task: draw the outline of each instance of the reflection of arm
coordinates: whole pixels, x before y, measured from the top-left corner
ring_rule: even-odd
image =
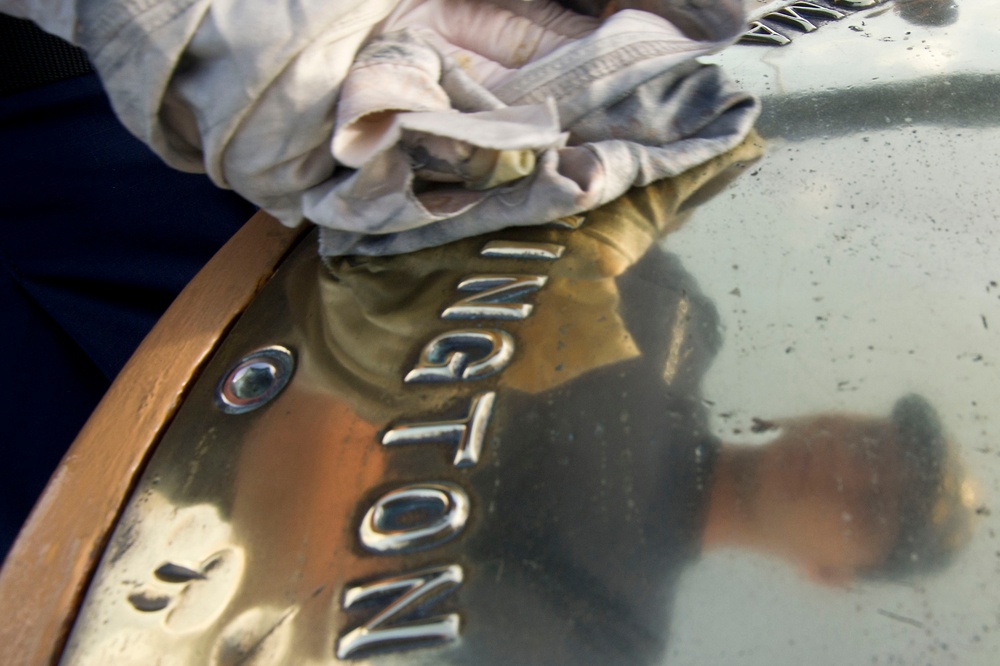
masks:
[[[540,226],[481,236],[399,256],[327,258],[327,272],[305,276],[292,302],[316,312],[297,314],[320,357],[314,365],[351,395],[362,415],[384,418],[416,406],[421,413],[430,408],[429,399],[443,405],[459,389],[451,384],[405,385],[402,378],[411,367],[421,346],[442,333],[467,326],[468,322],[443,320],[440,313],[465,295],[455,289],[460,280],[471,275],[508,274],[514,275],[539,274],[548,280],[542,288],[523,297],[534,307],[529,318],[512,322],[485,322],[509,332],[518,342],[515,358],[496,381],[498,385],[536,393],[570,380],[590,370],[640,355],[622,318],[617,278],[644,255],[654,240],[677,226],[677,210],[728,168],[760,154],[760,143],[751,138],[729,153],[674,178],[634,190],[609,205],[589,213],[581,228],[573,229]],[[499,238],[564,245],[563,258],[550,262],[487,258],[478,253],[486,241]],[[662,280],[691,281],[672,274]],[[661,337],[670,333],[660,328]]]
[[[679,228],[687,219],[686,211],[710,198],[744,170],[748,163],[760,157],[764,149],[763,141],[753,130],[742,143],[732,150],[673,178],[662,180],[647,186],[633,189],[622,197],[589,213],[581,232],[592,240],[595,264],[604,276],[617,276],[640,259],[653,242]]]
[[[995,127],[1000,121],[1000,116],[995,111],[996,91],[1000,85],[1000,77],[996,74],[959,73],[869,86],[810,92],[793,95],[775,95],[763,98],[763,110],[756,128],[764,137],[800,141],[823,136],[845,136],[886,129],[886,117],[896,118],[909,117],[912,125],[935,125],[947,127]]]

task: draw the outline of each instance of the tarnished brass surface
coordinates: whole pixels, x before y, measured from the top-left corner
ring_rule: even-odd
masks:
[[[342,660],[387,664],[993,664],[1000,649],[997,524],[992,509],[1000,475],[994,407],[1000,400],[996,353],[1000,314],[997,76],[1000,49],[992,37],[1000,11],[987,3],[962,3],[948,26],[916,26],[898,1],[849,11],[780,45],[738,45],[717,58],[735,77],[766,100],[759,133],[733,153],[671,181],[640,189],[579,221],[494,234],[400,257],[319,261],[312,239],[299,248],[238,323],[167,431],[106,552],[64,656],[66,664],[333,664]],[[277,344],[294,354],[294,375],[277,397],[247,413],[228,414],[216,407],[218,383],[242,357]]]

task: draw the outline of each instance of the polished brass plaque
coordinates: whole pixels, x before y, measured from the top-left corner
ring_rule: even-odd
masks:
[[[716,59],[765,101],[759,132],[738,149],[680,177],[639,189],[578,221],[501,232],[399,257],[319,259],[312,237],[296,250],[229,335],[170,425],[126,509],[83,606],[64,656],[65,664],[857,664],[993,664],[1000,649],[997,526],[993,502],[1000,478],[994,407],[1000,400],[996,353],[1000,328],[999,128],[994,107],[1000,45],[991,36],[1000,12],[989,3],[962,3],[951,24],[918,26],[894,4],[799,2],[785,14],[824,24],[780,49],[730,48]],[[228,413],[216,394],[247,355],[270,348],[286,349],[296,366],[280,392],[249,412]],[[825,15],[810,5],[833,7],[844,17]]]

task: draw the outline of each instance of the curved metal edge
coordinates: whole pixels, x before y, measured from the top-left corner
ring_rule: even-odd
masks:
[[[193,382],[233,324],[310,227],[286,228],[264,212],[258,212],[236,233],[183,290],[124,367],[56,469],[0,570],[0,608],[6,620],[0,624],[0,663],[12,666],[57,663],[83,596],[127,498],[160,437]]]

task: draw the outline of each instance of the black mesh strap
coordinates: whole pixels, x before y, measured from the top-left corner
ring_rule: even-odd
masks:
[[[0,14],[0,95],[5,95],[41,86],[50,83],[92,72],[93,68],[82,50],[57,37],[46,33],[29,21]]]

